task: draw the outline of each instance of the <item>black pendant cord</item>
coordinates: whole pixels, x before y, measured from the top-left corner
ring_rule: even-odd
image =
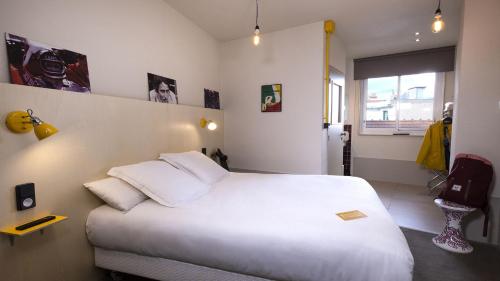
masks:
[[[259,29],[258,21],[259,13],[259,7],[258,0],[256,0],[256,19],[255,23],[256,22],[255,26],[257,26],[254,28]]]
[[[439,14],[440,16],[441,12],[440,6],[441,0],[438,0],[438,7],[435,13],[435,14]]]

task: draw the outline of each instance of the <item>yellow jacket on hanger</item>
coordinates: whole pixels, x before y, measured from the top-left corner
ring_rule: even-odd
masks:
[[[448,129],[447,136],[449,140],[451,137],[451,124],[444,124],[443,121],[438,121],[431,125],[427,130],[420,148],[416,161],[418,163],[429,169],[442,171],[446,170],[445,151],[444,143],[443,142],[445,138],[444,133],[444,126],[447,126]]]

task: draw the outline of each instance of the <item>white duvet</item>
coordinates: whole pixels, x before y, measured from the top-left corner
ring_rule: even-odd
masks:
[[[164,207],[151,200],[144,201],[125,214],[106,205],[91,211],[87,221],[87,232],[89,240],[94,246],[112,250],[130,252],[142,255],[164,258],[277,280],[393,281],[408,281],[412,280],[413,259],[405,238],[386,210],[373,189],[365,180],[352,177],[248,174],[233,173],[215,185],[210,193],[186,206],[175,208]],[[335,213],[360,209],[368,217],[344,222]]]

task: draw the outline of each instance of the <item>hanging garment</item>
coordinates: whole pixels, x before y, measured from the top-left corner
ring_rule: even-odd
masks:
[[[444,124],[443,121],[437,121],[428,128],[425,135],[418,155],[416,161],[417,163],[422,165],[426,168],[434,170],[443,171],[447,170],[446,163],[445,143],[450,142],[451,134],[451,124]],[[445,127],[447,129],[446,138],[445,135]]]

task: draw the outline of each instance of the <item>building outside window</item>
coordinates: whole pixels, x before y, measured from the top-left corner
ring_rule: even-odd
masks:
[[[370,78],[362,81],[362,104],[361,133],[366,134],[382,134],[386,135],[395,134],[407,134],[422,135],[430,124],[441,117],[443,101],[444,83],[444,73],[424,73],[422,74],[407,75],[375,78]]]

